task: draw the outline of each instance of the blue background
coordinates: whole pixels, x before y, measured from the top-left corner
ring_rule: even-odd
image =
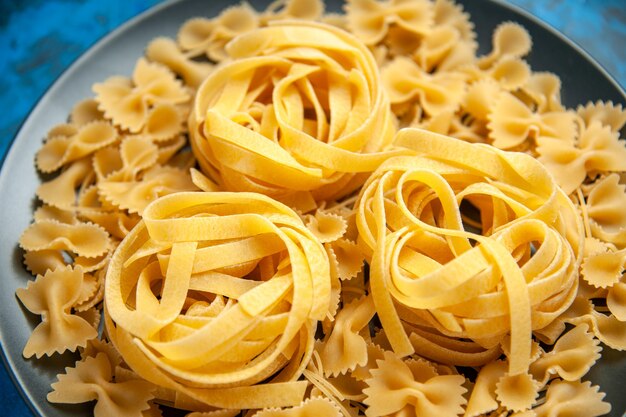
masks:
[[[122,23],[159,2],[159,0],[110,0],[106,1],[66,0],[0,0],[0,119],[0,159],[5,153],[19,127],[37,101],[60,74],[79,56],[99,39]],[[564,33],[590,53],[622,86],[626,88],[626,0],[509,0],[509,2],[522,7]],[[16,417],[33,416],[13,385],[4,367],[0,366],[0,415],[10,415]]]

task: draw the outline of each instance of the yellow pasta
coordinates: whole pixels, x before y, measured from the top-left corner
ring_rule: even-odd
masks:
[[[24,249],[30,251],[55,250],[66,250],[88,258],[94,258],[102,255],[110,249],[110,243],[108,235],[102,228],[92,224],[84,223],[72,225],[64,224],[55,221],[45,220],[33,224],[24,232],[20,239],[20,246]]]
[[[605,394],[598,392],[598,386],[591,386],[591,382],[576,382],[556,381],[549,386],[546,395],[546,402],[535,409],[535,415],[539,417],[558,416],[565,415],[575,417],[591,417],[603,415],[611,411],[611,406],[602,400]]]
[[[456,416],[463,411],[462,405],[466,403],[466,399],[462,395],[467,391],[462,385],[465,379],[459,375],[437,375],[429,366],[419,362],[406,363],[391,353],[386,351],[383,360],[377,361],[377,368],[371,371],[372,377],[365,382],[369,385],[364,391],[367,397],[363,402],[368,405],[366,416],[386,416],[390,415],[405,416],[416,416],[427,415],[447,417]]]
[[[212,73],[199,89],[190,123],[191,142],[199,163],[205,173],[228,190],[260,192],[287,201],[302,201],[308,194],[316,200],[337,198],[352,192],[361,185],[367,173],[376,168],[389,154],[381,151],[391,142],[394,128],[386,99],[379,84],[377,69],[370,52],[349,34],[326,25],[304,22],[276,24],[239,37],[228,45],[227,51],[233,60]]]
[[[18,289],[16,294],[25,307],[31,312],[42,316],[42,322],[35,328],[23,350],[24,357],[28,358],[32,356],[39,358],[44,355],[50,356],[56,352],[75,351],[77,347],[86,345],[87,341],[97,337],[97,330],[86,321],[77,315],[71,313],[71,307],[78,301],[83,280],[83,273],[80,268],[61,267],[40,276],[34,282],[30,282],[26,288]]]
[[[318,238],[321,243],[334,242],[343,236],[347,229],[347,222],[342,216],[318,209],[314,215],[306,215],[304,219],[307,226],[312,233]]]
[[[615,245],[620,249],[626,247],[626,213],[621,209],[626,203],[626,187],[620,181],[618,174],[609,174],[605,178],[601,178],[589,187],[589,191],[584,205],[588,218],[590,231],[593,236]],[[618,147],[616,151],[622,151]]]
[[[272,410],[270,409],[261,411],[254,415],[258,417],[301,417],[316,416],[341,417],[342,415],[339,409],[330,401],[320,398],[313,398],[308,400],[299,406],[284,410]]]
[[[392,28],[390,26],[395,25],[402,30],[411,33],[426,34],[433,21],[433,6],[429,1],[417,0],[412,2],[393,0],[382,2],[374,0],[349,0],[346,8],[348,23],[348,28],[366,44],[374,44],[380,42]]]
[[[402,111],[404,105],[417,102],[429,116],[434,116],[447,110],[456,110],[462,100],[465,89],[465,82],[459,74],[453,74],[445,73],[432,75],[421,69],[412,60],[402,57],[398,57],[381,70],[382,80],[390,99],[392,105],[398,107],[398,112]]]
[[[37,155],[36,163],[39,170],[46,173],[54,171],[66,164],[79,159],[85,156],[113,143],[117,138],[117,133],[114,128],[107,123],[95,121],[84,125],[78,130],[76,134],[70,137],[58,136],[49,139],[40,150]]]
[[[149,44],[130,75],[114,76],[92,86],[95,96],[76,103],[65,122],[51,128],[35,159],[36,168],[51,177],[35,191],[41,203],[19,241],[26,269],[37,277],[16,292],[25,309],[42,317],[23,350],[26,358],[79,350],[80,360],[60,374],[47,399],[57,404],[95,401],[94,416],[165,416],[174,408],[190,417],[357,416],[419,416],[512,417],[599,416],[611,410],[599,388],[581,380],[600,358],[601,344],[626,351],[626,148],[620,135],[626,121],[623,105],[599,101],[568,109],[562,102],[559,75],[534,71],[524,59],[533,46],[529,33],[514,21],[496,26],[490,52],[480,57],[471,16],[451,0],[346,0],[343,14],[326,13],[323,0],[275,0],[263,11],[241,2],[212,17],[195,17],[181,26],[176,39],[156,38]]]
[[[202,18],[192,19],[185,23],[181,28],[178,34],[178,42],[182,49],[189,52],[193,56],[203,53],[209,58],[218,62],[224,60],[227,56],[224,48],[227,43],[239,34],[243,34],[255,29],[259,26],[259,18],[251,7],[246,3],[242,3],[241,5],[228,8],[221,12],[219,16],[211,20]]]
[[[572,146],[575,138],[576,128],[573,114],[565,112],[534,113],[518,99],[509,93],[503,93],[497,100],[489,117],[489,122],[490,135],[493,140],[493,145],[502,149],[512,149],[524,145],[526,141],[532,138],[536,140],[540,148],[538,152],[542,154],[541,146],[545,143],[554,143],[554,146]],[[572,191],[568,187],[568,192]]]
[[[121,77],[113,77],[100,84],[95,84],[93,90],[97,94],[98,108],[103,111],[106,118],[110,119],[117,125],[134,133],[140,132],[145,125],[152,107],[159,104],[184,104],[191,98],[186,90],[167,68],[155,63],[149,63],[144,59],[140,59],[137,63],[132,79]]]
[[[424,131],[405,129],[398,134],[395,144],[415,150],[416,156],[390,159],[375,172],[362,189],[358,203],[359,240],[370,261],[370,285],[380,320],[394,351],[402,356],[416,352],[443,362],[458,365],[477,365],[495,358],[488,350],[497,348],[503,336],[510,332],[509,370],[511,375],[526,373],[529,364],[531,330],[544,328],[568,307],[576,294],[578,267],[582,253],[582,225],[573,206],[539,163],[527,155],[501,152],[492,147],[470,145]],[[459,210],[463,201],[476,207],[479,233],[468,231],[463,224]],[[472,351],[479,352],[482,347],[487,355],[481,358],[458,351],[447,342],[451,337],[472,339],[476,344]],[[411,337],[420,334],[418,327],[432,329],[434,346],[428,348]],[[537,253],[530,257],[532,242]]]
[[[98,186],[99,190],[101,196],[113,205],[131,213],[137,213],[141,214],[147,205],[151,202],[162,196],[176,192],[189,191],[193,191],[197,189],[188,174],[178,168],[156,166],[145,172],[140,181],[101,181]]]
[[[124,359],[134,371],[149,381],[211,406],[231,408],[256,408],[297,405],[302,401],[306,384],[297,381],[312,353],[316,320],[323,320],[330,307],[330,276],[328,259],[322,246],[291,209],[262,195],[247,193],[179,193],[159,199],[145,209],[142,221],[119,246],[109,266],[106,283],[106,312],[108,333]],[[152,289],[157,284],[161,287],[158,300]],[[273,383],[254,385],[271,376]]]
[[[187,85],[193,88],[197,88],[213,69],[212,65],[208,63],[198,62],[192,60],[181,51],[175,41],[168,38],[156,38],[148,46],[146,50],[146,57],[152,61],[157,62],[166,66],[181,77]]]
[[[358,366],[365,366],[368,358],[366,340],[358,333],[369,333],[368,325],[376,311],[371,297],[366,296],[344,306],[335,318],[332,332],[324,343],[320,353],[324,366],[324,370],[327,375],[333,375],[344,374],[349,370],[353,371]]]
[[[609,126],[613,132],[619,132],[622,127],[626,124],[626,111],[620,104],[616,105],[609,101],[607,102],[599,101],[595,103],[590,102],[584,106],[580,105],[577,109],[577,113],[583,120],[587,126],[596,121],[600,123],[604,126]]]
[[[530,371],[536,381],[540,381],[544,386],[553,374],[557,374],[561,378],[568,381],[575,381],[582,378],[599,358],[601,349],[598,345],[599,341],[593,338],[592,334],[588,332],[589,328],[586,324],[581,324],[563,335],[554,346],[551,351],[541,356],[531,364]]]
[[[561,85],[560,79],[554,74],[546,72],[539,72],[531,75],[526,85],[522,87],[523,93],[529,96],[537,107],[537,110],[542,113],[545,112],[558,111],[563,110],[563,108],[560,95]]]
[[[569,194],[576,190],[583,182],[589,173],[602,172],[622,171],[626,169],[626,149],[623,143],[618,140],[618,135],[612,132],[609,127],[603,126],[598,122],[594,122],[581,130],[576,144],[572,141],[565,141],[561,138],[539,137],[537,141],[538,145],[536,152],[540,155],[538,159],[549,169],[565,192]]]
[[[55,403],[65,403],[74,404],[96,400],[94,411],[94,417],[118,416],[123,417],[135,416],[143,410],[148,410],[148,400],[152,399],[153,386],[145,381],[138,380],[119,383],[110,382],[113,377],[113,368],[106,353],[99,353],[93,357],[88,357],[83,361],[78,361],[74,368],[66,368],[66,373],[58,375],[58,381],[52,384],[53,391],[48,394],[48,401]]]
[[[483,68],[490,67],[496,62],[504,57],[522,57],[529,53],[532,46],[532,41],[527,31],[521,26],[513,22],[506,22],[499,25],[494,32],[492,42],[492,49],[491,53],[483,57],[479,60],[478,65]]]

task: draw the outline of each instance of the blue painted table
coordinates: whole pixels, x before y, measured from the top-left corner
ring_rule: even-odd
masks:
[[[30,110],[63,70],[96,41],[125,21],[156,4],[160,0],[110,0],[106,1],[66,0],[0,0],[0,92],[0,107],[2,114],[0,121],[0,158],[4,155],[13,137]],[[584,48],[606,68],[622,86],[626,87],[626,2],[622,0],[509,0],[545,21],[565,34]],[[10,415],[14,417],[33,416],[13,385],[4,367],[0,367],[0,415]]]

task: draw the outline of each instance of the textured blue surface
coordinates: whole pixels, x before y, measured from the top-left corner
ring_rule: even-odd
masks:
[[[111,0],[105,1],[65,0],[0,0],[0,112],[0,157],[4,155],[10,142],[30,110],[63,70],[96,41],[128,19],[155,4],[159,0]],[[622,86],[626,86],[626,0],[509,0],[514,4],[522,7],[564,33],[584,48],[612,74]],[[0,367],[0,415],[19,417],[32,415],[12,384],[4,367]]]

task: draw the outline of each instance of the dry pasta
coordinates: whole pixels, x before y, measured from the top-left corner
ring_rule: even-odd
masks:
[[[212,73],[199,88],[190,122],[191,143],[201,168],[227,189],[260,192],[287,202],[292,200],[298,208],[310,209],[310,201],[337,198],[352,192],[361,185],[366,175],[390,154],[381,151],[390,143],[394,133],[392,118],[379,79],[375,63],[367,48],[345,32],[321,24],[294,22],[276,24],[239,37],[228,45],[227,52],[232,59]]]
[[[309,360],[313,347],[316,322],[325,318],[330,304],[330,269],[327,255],[321,244],[304,225],[298,215],[287,207],[261,195],[245,193],[178,193],[158,200],[149,206],[143,214],[143,220],[120,245],[109,265],[106,284],[106,305],[107,329],[115,345],[130,364],[132,368],[147,380],[211,406],[234,408],[255,408],[296,405],[302,401],[306,385],[296,381]],[[159,299],[152,289],[156,286],[161,286]],[[254,385],[271,377],[274,383]],[[206,344],[207,336],[214,341]]]
[[[76,363],[59,374],[47,398],[52,403],[94,402],[94,416],[167,416],[171,407],[190,417],[421,416],[510,417],[601,416],[612,410],[601,390],[584,379],[605,346],[626,351],[626,148],[620,134],[626,122],[626,110],[619,104],[599,101],[568,108],[561,102],[561,81],[557,74],[534,71],[524,59],[533,46],[528,32],[516,22],[503,22],[494,29],[490,52],[480,57],[471,16],[451,0],[346,0],[343,14],[326,13],[322,0],[278,0],[259,12],[245,2],[228,8],[214,17],[197,17],[184,23],[175,39],[154,38],[130,75],[111,77],[93,86],[94,96],[74,105],[67,121],[51,128],[35,158],[36,169],[50,177],[35,190],[41,203],[19,241],[26,269],[36,276],[15,294],[26,310],[42,317],[22,351],[27,358],[78,350]]]

